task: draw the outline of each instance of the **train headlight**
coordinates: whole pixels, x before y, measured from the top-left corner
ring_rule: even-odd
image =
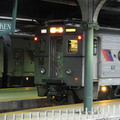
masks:
[[[47,71],[43,68],[42,67],[40,71],[41,73],[42,74],[43,74]]]
[[[51,97],[54,101],[55,97],[55,96],[51,96]]]
[[[107,92],[107,87],[105,86],[101,86],[101,89],[99,89],[103,92]]]
[[[69,68],[66,72],[68,75],[72,74],[72,72]]]
[[[26,80],[29,80],[28,76],[27,78],[26,76]]]
[[[63,33],[64,30],[63,27],[51,27],[50,29],[50,33]]]

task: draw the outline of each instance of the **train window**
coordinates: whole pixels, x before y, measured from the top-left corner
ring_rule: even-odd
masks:
[[[57,46],[56,49],[57,52],[62,52],[62,39],[58,39],[56,45]]]
[[[118,59],[120,62],[120,50],[118,53]]]
[[[21,59],[22,57],[22,51],[15,51],[14,56],[15,59]]]
[[[45,52],[46,48],[46,43],[44,39],[41,39],[39,42],[39,51],[41,52]]]
[[[93,46],[93,55],[97,55],[97,39],[94,39],[93,43],[94,41]]]
[[[78,52],[78,40],[68,40],[68,52],[70,53],[74,53]]]

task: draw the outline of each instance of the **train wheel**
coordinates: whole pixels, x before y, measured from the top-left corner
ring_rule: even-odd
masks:
[[[113,99],[114,98],[114,94],[110,93],[108,93],[106,97],[107,100]]]
[[[116,98],[115,97],[113,91],[113,89],[109,87],[109,89],[107,93],[106,98],[107,100],[112,99]]]
[[[106,93],[104,93],[100,91],[99,91],[97,100],[105,100],[106,98]]]
[[[67,103],[70,104],[74,104],[75,103],[73,91],[72,90],[68,90],[67,93],[68,93],[67,96]]]

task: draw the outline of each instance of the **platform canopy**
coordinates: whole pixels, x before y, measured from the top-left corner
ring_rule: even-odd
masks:
[[[77,18],[81,19],[81,11],[78,3],[77,0],[18,0],[18,5],[17,18],[24,18],[23,20],[17,19],[17,29],[19,29],[23,31],[32,32],[34,32],[38,24],[42,25],[44,20],[53,19],[66,19]],[[101,25],[108,26],[119,27],[120,29],[120,0],[107,0],[107,1],[102,8],[99,15],[98,19],[98,23]],[[13,2],[15,0],[1,0],[0,3],[0,12],[1,10],[0,16],[0,20],[5,19],[11,19],[9,18],[4,18],[6,17],[10,17],[12,16]]]

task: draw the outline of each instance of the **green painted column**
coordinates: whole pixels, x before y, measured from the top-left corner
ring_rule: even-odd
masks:
[[[86,31],[86,35],[85,48],[85,74],[84,78],[85,76],[84,87],[85,85],[84,90],[84,111],[85,111],[87,107],[89,113],[90,112],[91,112],[92,107],[93,103],[92,105],[93,99],[93,38],[94,34],[93,36],[94,30],[93,23],[88,23]]]
[[[88,111],[91,112],[93,104],[92,105],[93,97],[93,43],[94,29],[99,29],[99,27],[97,23],[98,16],[101,9],[104,4],[107,0],[77,0],[81,10],[82,15],[82,19],[83,23],[85,26],[85,34],[86,32],[85,37],[86,35],[85,44],[85,68],[84,75],[85,73],[84,80],[84,111],[87,107],[88,109]]]
[[[13,7],[12,20],[12,33],[16,32],[15,31],[16,26],[16,22],[17,10],[18,0],[14,0]]]

